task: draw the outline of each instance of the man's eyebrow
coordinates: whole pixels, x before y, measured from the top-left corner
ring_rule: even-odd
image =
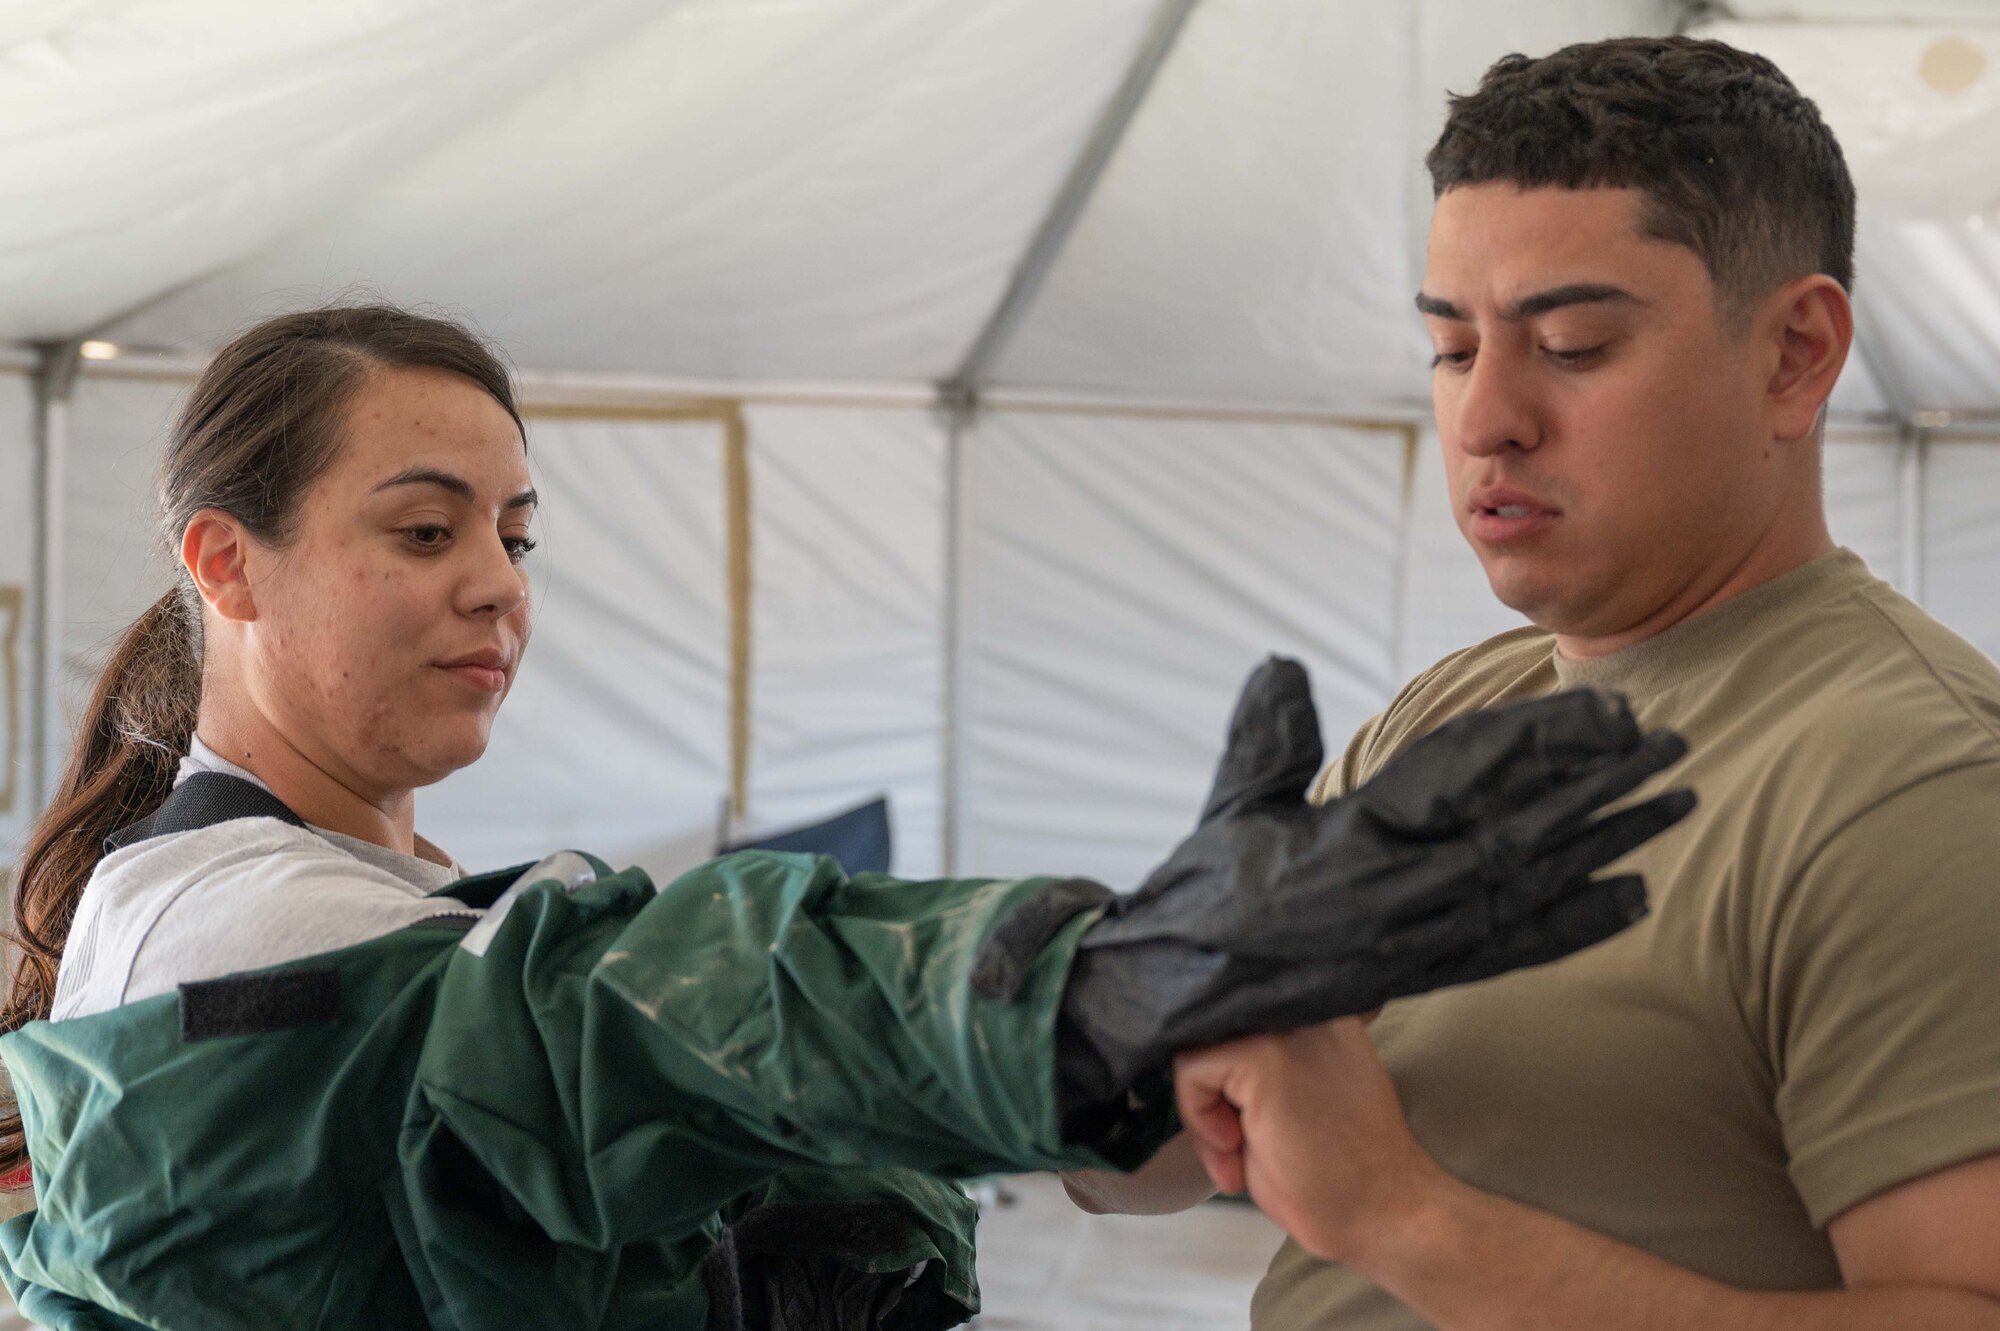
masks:
[[[1426,316],[1458,321],[1465,321],[1465,315],[1452,303],[1429,295],[1420,291],[1415,298],[1415,305],[1419,312]]]
[[[1539,292],[1523,298],[1503,312],[1503,317],[1512,320],[1528,319],[1571,305],[1597,303],[1646,304],[1632,293],[1613,285],[1601,283],[1573,283]]]
[[[432,486],[442,489],[460,499],[471,503],[476,497],[475,488],[463,478],[435,468],[412,467],[380,483],[374,488],[375,492],[406,486]],[[539,497],[535,490],[529,489],[512,497],[502,505],[502,512],[538,505]]]
[[[1640,305],[1647,304],[1628,291],[1610,284],[1598,283],[1572,283],[1532,294],[1516,302],[1502,312],[1502,317],[1510,321],[1517,321],[1536,317],[1567,306],[1591,303],[1622,303]],[[1456,321],[1467,321],[1467,316],[1453,303],[1419,292],[1415,300],[1416,307],[1422,315]]]

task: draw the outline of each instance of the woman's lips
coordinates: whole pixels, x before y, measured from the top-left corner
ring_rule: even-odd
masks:
[[[507,676],[505,669],[475,664],[460,664],[439,667],[449,674],[454,676],[483,693],[494,694],[502,692],[506,686]]]

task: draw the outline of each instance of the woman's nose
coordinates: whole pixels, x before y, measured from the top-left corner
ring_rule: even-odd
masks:
[[[481,543],[473,566],[460,586],[460,612],[475,615],[503,616],[520,606],[528,596],[527,582],[504,542],[496,535]]]

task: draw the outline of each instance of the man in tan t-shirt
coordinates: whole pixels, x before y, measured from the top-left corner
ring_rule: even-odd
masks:
[[[1454,109],[1429,162],[1438,196],[1420,305],[1437,351],[1434,402],[1457,518],[1499,597],[1537,624],[1454,655],[1421,676],[1357,737],[1316,793],[1334,798],[1447,717],[1498,701],[1586,683],[1626,693],[1644,725],[1677,729],[1692,747],[1672,781],[1694,787],[1702,804],[1682,827],[1629,857],[1651,887],[1651,917],[1608,942],[1537,970],[1391,1004],[1369,1030],[1354,1019],[1184,1057],[1178,1069],[1183,1113],[1218,1184],[1243,1186],[1292,1233],[1252,1305],[1256,1331],[1719,1329],[2000,1329],[2000,671],[1830,541],[1819,491],[1821,413],[1849,349],[1854,194],[1836,144],[1810,104],[1766,60],[1689,39],[1632,39],[1500,62]]]

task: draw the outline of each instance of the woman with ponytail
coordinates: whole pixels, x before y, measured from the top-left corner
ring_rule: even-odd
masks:
[[[177,582],[122,638],[97,685],[58,792],[34,829],[14,885],[11,977],[0,1042],[18,1107],[0,1126],[0,1170],[15,1170],[27,1210],[0,1225],[0,1273],[28,1315],[49,1328],[951,1326],[977,1310],[967,1202],[937,1175],[1139,1165],[1173,1132],[1169,1064],[1181,1048],[1368,1010],[1390,997],[1544,961],[1617,931],[1644,909],[1637,881],[1590,875],[1686,812],[1675,794],[1593,821],[1593,814],[1679,755],[1672,736],[1644,735],[1615,701],[1576,693],[1464,718],[1420,742],[1347,800],[1316,810],[1301,800],[1321,753],[1303,670],[1267,663],[1246,688],[1202,823],[1139,892],[1123,898],[1075,877],[902,883],[801,856],[748,853],[716,860],[664,886],[571,850],[532,866],[472,876],[415,832],[415,791],[478,759],[528,642],[534,490],[506,369],[463,327],[384,306],[310,310],[261,323],[217,353],[173,428],[158,489]]]

